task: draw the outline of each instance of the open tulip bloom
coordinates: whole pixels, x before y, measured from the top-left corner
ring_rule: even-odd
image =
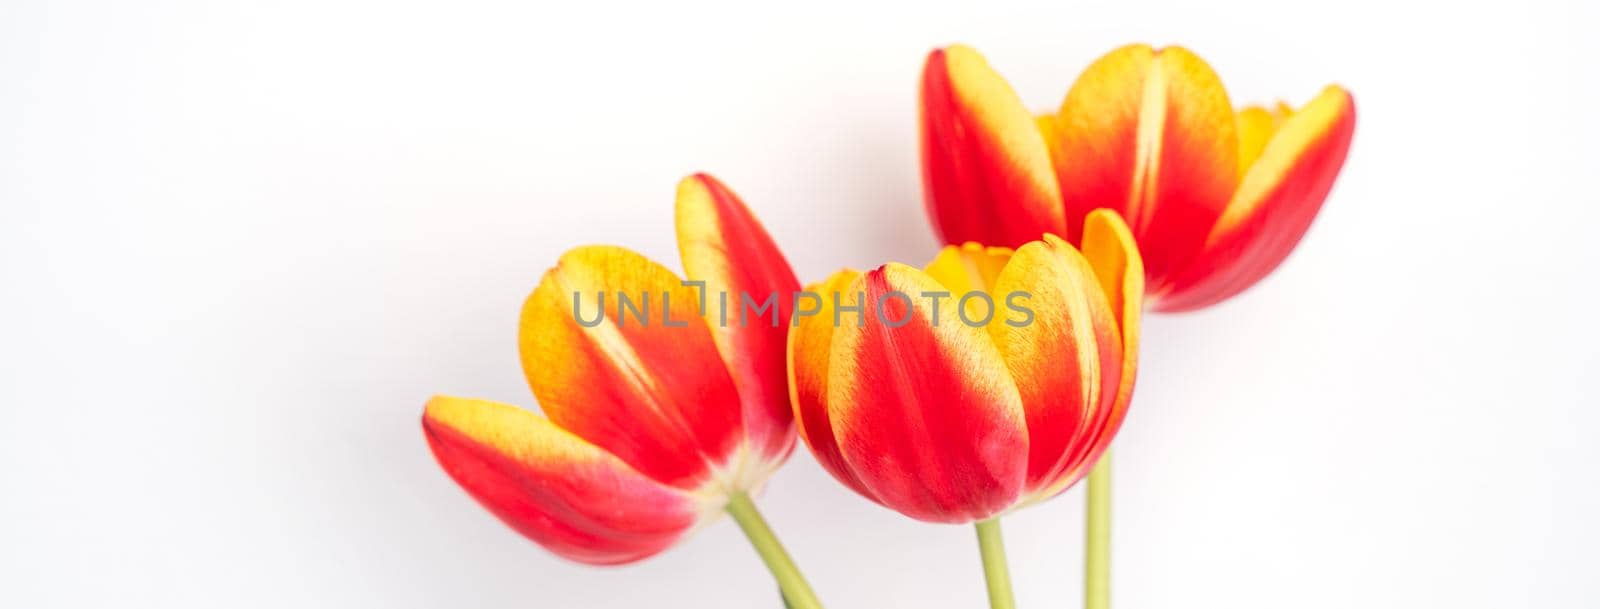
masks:
[[[1085,238],[1085,215],[1098,208],[1112,208],[1125,218],[1143,256],[1148,304],[1156,311],[1189,311],[1212,305],[1240,293],[1274,270],[1298,243],[1325,200],[1346,158],[1355,126],[1355,102],[1345,89],[1331,85],[1298,110],[1284,104],[1235,110],[1216,73],[1186,48],[1131,45],[1110,52],[1089,66],[1071,87],[1057,111],[1034,116],[1005,81],[970,47],[954,46],[932,52],[925,63],[920,92],[921,151],[926,202],[931,221],[944,242],[1014,246],[1049,232],[1076,243]],[[1108,606],[1109,469],[1103,462],[1090,477],[1085,597],[1092,609]]]
[[[868,272],[841,271],[806,292],[823,295],[819,314],[798,318],[790,339],[790,383],[800,435],[826,470],[860,495],[918,520],[952,523],[976,522],[993,607],[1013,606],[996,517],[1009,510],[1057,495],[1082,477],[1111,440],[1124,417],[1133,386],[1144,273],[1131,235],[1117,213],[1102,209],[1087,216],[1082,251],[1052,234],[1011,249],[970,244],[947,247],[925,270],[892,263]]]
[[[759,223],[733,193],[710,176],[695,175],[679,184],[676,216],[680,254],[690,282],[637,253],[619,247],[593,246],[570,250],[544,276],[523,307],[518,341],[524,372],[545,416],[491,401],[441,396],[429,401],[422,421],[427,440],[441,467],[475,499],[512,528],[558,555],[585,563],[618,565],[659,553],[726,510],[737,520],[778,579],[784,595],[793,607],[819,607],[815,597],[748,498],[791,453],[796,440],[784,370],[790,299],[799,286],[788,264]],[[717,305],[718,295],[749,295],[760,302],[775,294],[770,323],[728,323]]]
[[[1296,245],[1319,210],[1345,160],[1355,125],[1354,101],[1346,90],[1331,85],[1298,111],[1282,103],[1271,109],[1252,106],[1235,111],[1217,75],[1198,57],[1179,46],[1156,50],[1144,44],[1116,49],[1090,65],[1070,89],[1057,112],[1034,117],[1009,86],[976,51],[962,45],[934,51],[926,61],[921,90],[921,145],[927,210],[944,243],[976,242],[1013,247],[1047,232],[1078,242],[1087,212],[1101,207],[1116,210],[1126,219],[1144,257],[1149,305],[1157,311],[1188,311],[1212,305],[1245,290],[1274,269]]]

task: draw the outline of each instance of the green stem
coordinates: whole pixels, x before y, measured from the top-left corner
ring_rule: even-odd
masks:
[[[791,558],[748,496],[742,492],[736,492],[730,497],[726,510],[739,525],[777,581],[786,603],[794,609],[822,609],[821,605],[811,587],[804,578]]]
[[[998,517],[978,522],[975,526],[985,575],[991,609],[1014,609],[1015,605],[1001,531]]]
[[[1087,490],[1084,588],[1084,609],[1110,609],[1111,529],[1111,454],[1108,449],[1088,475]]]

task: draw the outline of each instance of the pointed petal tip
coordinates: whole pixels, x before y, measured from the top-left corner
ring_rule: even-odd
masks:
[[[943,69],[952,61],[965,61],[975,59],[982,61],[984,57],[975,48],[967,44],[958,42],[931,49],[925,59],[925,67],[938,66],[939,69]]]
[[[722,182],[707,172],[698,171],[681,178],[677,185],[677,202],[681,206],[686,197],[699,192],[704,192],[717,187],[724,187]]]

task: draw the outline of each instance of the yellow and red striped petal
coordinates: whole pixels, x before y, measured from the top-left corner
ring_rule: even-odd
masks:
[[[518,341],[525,373],[542,408],[554,423],[611,453],[645,475],[678,488],[694,489],[726,467],[741,438],[741,401],[698,308],[698,293],[667,269],[630,250],[608,246],[589,246],[569,250],[545,276],[524,305]]]
[[[1028,435],[1020,395],[991,339],[981,327],[968,327],[948,300],[936,310],[927,294],[946,291],[944,286],[919,269],[892,263],[857,278],[842,306],[860,307],[856,317],[845,316],[831,338],[827,407],[840,451],[852,471],[877,501],[915,519],[957,523],[987,518],[1011,506],[1019,495],[1027,471]]]
[[[1130,403],[1136,378],[1140,327],[1145,290],[1144,271],[1137,244],[1130,230],[1116,212],[1105,208],[1090,213],[1086,220],[1081,250],[1105,294],[1120,337],[1120,371],[1115,392],[1103,392],[1101,396],[1101,410],[1106,413],[1104,421],[1093,427],[1095,434],[1081,458],[1075,458],[1073,465],[1049,488],[1045,489],[1039,496],[1048,497],[1060,493],[1088,473],[1108,447],[1124,420]]]
[[[1286,117],[1245,174],[1236,194],[1210,233],[1204,249],[1157,298],[1156,309],[1164,311],[1187,311],[1215,304],[1245,290],[1277,267],[1291,252],[1310,225],[1325,200],[1345,160],[1353,134],[1356,117],[1354,100],[1346,90],[1332,85],[1302,109]]]
[[[1034,119],[1007,82],[990,67],[984,58],[970,47],[956,45],[930,53],[922,77],[920,96],[920,133],[924,186],[927,208],[936,229],[946,243],[976,242],[1014,247],[1048,233],[1063,234],[1066,227],[1059,190],[1052,168],[1048,149]]]
[[[1067,94],[1054,123],[1057,153],[1053,159],[1069,224],[1068,240],[1080,243],[1081,225],[1073,221],[1098,208],[1110,208],[1122,214],[1140,243],[1147,271],[1157,288],[1170,273],[1197,253],[1205,242],[1207,231],[1222,213],[1238,181],[1237,162],[1239,147],[1235,115],[1219,78],[1205,62],[1184,48],[1170,47],[1157,51],[1146,45],[1133,45],[1112,51],[1087,68]]]
[[[565,558],[591,564],[616,564],[639,560],[666,549],[696,524],[702,515],[691,495],[646,477],[612,455],[526,410],[490,401],[440,396],[428,401],[422,424],[429,446],[442,468],[483,506],[515,530]]]
[[[788,369],[793,415],[800,435],[824,469],[845,485],[860,494],[876,501],[875,496],[856,476],[843,457],[833,429],[827,400],[831,342],[833,336],[836,305],[845,299],[849,289],[861,275],[859,271],[844,269],[833,274],[824,282],[806,286],[805,293],[809,295],[800,304],[795,326],[789,335]]]
[[[1051,487],[1065,474],[1083,461],[1091,444],[1108,419],[1111,400],[1103,397],[1116,394],[1122,369],[1122,349],[1117,325],[1107,298],[1088,261],[1074,247],[1052,234],[1018,249],[995,283],[994,296],[1009,299],[1031,311],[1030,318],[1011,323],[991,323],[987,327],[1019,391],[1026,414],[1029,437],[1029,461],[1026,491],[1031,494]]]
[[[789,264],[761,224],[738,197],[721,182],[706,174],[697,174],[680,181],[677,194],[676,221],[679,250],[686,274],[691,281],[703,281],[712,335],[742,399],[744,433],[754,452],[772,467],[782,461],[793,448],[795,439],[786,383],[786,340],[798,282]],[[724,323],[716,304],[724,293],[729,300],[727,319]]]

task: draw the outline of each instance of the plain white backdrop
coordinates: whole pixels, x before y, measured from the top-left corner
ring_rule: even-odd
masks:
[[[428,396],[443,392],[534,405],[518,369],[514,331],[521,301],[563,249],[592,242],[623,244],[677,267],[670,212],[676,180],[697,169],[722,177],[756,209],[805,281],[842,267],[928,259],[936,245],[922,213],[915,143],[915,85],[925,52],[953,41],[976,45],[1037,109],[1054,108],[1079,70],[1104,51],[1131,41],[1189,45],[1218,68],[1236,103],[1307,99],[1330,81],[1350,87],[1360,107],[1354,150],[1324,212],[1291,260],[1251,292],[1202,314],[1149,318],[1134,409],[1117,445],[1115,599],[1118,608],[1600,607],[1600,479],[1596,223],[1600,223],[1597,10],[1593,2],[1054,2],[1037,6],[663,3],[632,7],[524,2],[108,2],[11,0],[0,5],[0,607],[457,607],[490,608],[778,607],[775,586],[733,524],[723,519],[668,553],[636,566],[604,570],[565,563],[511,532],[470,501],[431,461],[417,421]],[[830,607],[979,608],[985,599],[972,529],[917,524],[847,493],[799,451],[758,501]],[[1078,607],[1083,494],[1078,489],[1004,522],[1021,606]]]

